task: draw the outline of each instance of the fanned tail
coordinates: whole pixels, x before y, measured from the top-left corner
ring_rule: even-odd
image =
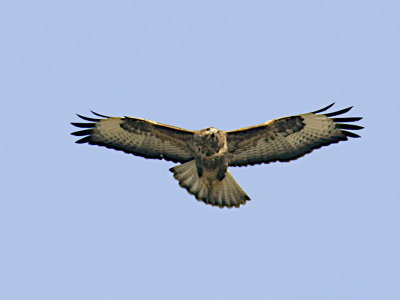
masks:
[[[184,187],[189,193],[194,195],[196,199],[212,206],[225,207],[231,208],[232,207],[238,207],[243,204],[245,204],[247,200],[250,200],[249,196],[244,192],[228,171],[227,171],[222,181],[215,179],[211,181],[204,177],[199,177],[198,174],[196,164],[194,160],[190,161],[172,168],[169,170],[174,173],[174,178],[178,180],[181,187]]]

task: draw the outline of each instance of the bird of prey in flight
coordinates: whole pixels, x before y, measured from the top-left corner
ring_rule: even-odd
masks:
[[[279,161],[286,162],[297,159],[317,148],[360,136],[351,131],[364,128],[351,122],[361,121],[362,117],[335,117],[348,112],[352,107],[329,113],[323,113],[333,106],[334,103],[325,108],[309,113],[275,119],[261,124],[230,131],[219,130],[213,127],[192,131],[140,118],[126,117],[111,117],[91,112],[101,118],[91,118],[79,115],[81,119],[89,122],[71,124],[82,129],[71,134],[83,137],[75,142],[79,144],[85,143],[102,146],[121,151],[146,158],[163,159],[180,164],[170,169],[181,186],[196,197],[196,199],[210,205],[221,207],[238,207],[250,199],[234,179],[228,171],[228,167],[253,165]]]

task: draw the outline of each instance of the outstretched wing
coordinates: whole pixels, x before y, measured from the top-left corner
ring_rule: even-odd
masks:
[[[334,105],[334,103],[324,108],[310,113],[276,119],[259,125],[231,131],[227,131],[228,150],[231,156],[229,166],[242,166],[280,161],[284,162],[296,159],[318,148],[342,141],[347,140],[348,137],[355,138],[360,136],[348,130],[358,130],[364,128],[360,126],[347,123],[362,120],[362,117],[331,118],[343,114],[349,111],[352,107],[326,114],[318,114],[327,110]]]
[[[193,132],[188,130],[151,121],[145,119],[126,117],[122,118],[110,117],[91,112],[103,119],[96,119],[77,115],[82,119],[90,123],[70,123],[75,126],[84,129],[70,134],[77,136],[84,136],[75,143],[85,143],[102,146],[113,149],[122,151],[147,158],[162,159],[183,163],[193,159],[192,152],[190,148]]]

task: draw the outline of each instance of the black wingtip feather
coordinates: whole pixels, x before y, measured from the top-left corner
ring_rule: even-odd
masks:
[[[346,118],[333,118],[332,120],[337,123],[346,122],[355,122],[360,120],[364,118],[360,117],[348,117]]]
[[[97,122],[101,120],[102,119],[98,119],[86,117],[81,115],[77,114],[78,117],[86,121],[95,122]]]
[[[73,132],[72,131],[71,135],[78,136],[90,135],[92,134],[92,130],[90,129],[88,130],[84,130]]]
[[[325,111],[332,107],[335,103],[335,102],[323,108],[313,112],[311,113],[315,114]]]
[[[112,118],[109,116],[103,115],[95,112],[91,110],[90,109],[91,113],[92,113],[97,116],[99,117],[108,118]]]
[[[75,143],[79,144],[88,143],[90,142],[90,136],[87,136],[83,138],[76,141]]]
[[[352,106],[347,108],[346,108],[338,111],[326,114],[325,115],[325,116],[330,117],[346,113],[352,109],[354,107]]]
[[[362,119],[362,117],[339,117],[337,118],[331,118],[332,121],[335,122],[335,127],[336,129],[340,129],[342,133],[346,138],[347,140],[347,137],[356,138],[360,138],[360,136],[348,130],[360,130],[364,128],[365,127],[353,124],[348,124],[345,122],[356,122]],[[351,110],[354,107],[352,106],[349,107],[335,112],[325,114],[326,117],[333,117],[339,115],[344,114]]]
[[[344,134],[345,134],[345,136],[353,138],[360,138],[360,135],[354,133],[349,131],[344,130],[340,131]]]
[[[70,124],[79,128],[93,128],[97,125],[94,123],[79,123],[71,122]]]
[[[341,123],[335,125],[335,127],[339,129],[357,130],[360,130],[364,128],[364,127],[358,125],[350,124],[339,124]]]

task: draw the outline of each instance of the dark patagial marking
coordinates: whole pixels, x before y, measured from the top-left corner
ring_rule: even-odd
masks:
[[[274,125],[277,129],[279,133],[281,133],[285,136],[298,132],[302,129],[304,128],[303,118],[299,116],[292,116],[294,117],[290,117],[278,120],[274,123]]]
[[[149,131],[149,127],[151,127],[146,123],[140,120],[132,119],[124,119],[124,120],[120,125],[121,128],[129,132],[136,133],[140,133],[144,131]]]
[[[120,127],[125,130],[132,133],[147,136],[155,137],[159,140],[163,142],[171,138],[174,138],[179,141],[184,142],[189,142],[193,137],[193,131],[187,131],[183,129],[175,127],[162,124],[153,123],[150,121],[138,119],[127,117],[122,119]],[[154,133],[158,133],[155,135]]]

